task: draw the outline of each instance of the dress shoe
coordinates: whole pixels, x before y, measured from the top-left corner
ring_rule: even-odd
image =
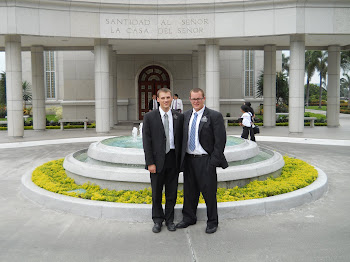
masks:
[[[167,229],[170,231],[176,231],[176,227],[174,223],[172,222],[168,224],[167,225]]]
[[[217,230],[217,226],[211,226],[207,225],[206,230],[205,232],[209,234],[215,233]]]
[[[154,223],[154,225],[152,229],[153,232],[155,233],[159,233],[160,232],[162,227],[162,223]]]
[[[179,222],[176,226],[176,228],[186,228],[191,225],[193,225],[196,223],[191,223],[183,221]]]

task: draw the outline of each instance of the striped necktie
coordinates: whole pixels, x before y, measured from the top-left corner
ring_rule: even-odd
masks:
[[[192,151],[196,150],[195,149],[195,142],[196,126],[196,122],[198,114],[196,113],[194,113],[194,117],[192,123],[190,132],[189,149]]]

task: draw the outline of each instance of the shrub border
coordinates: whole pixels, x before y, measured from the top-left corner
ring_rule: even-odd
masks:
[[[89,200],[70,197],[47,191],[34,184],[31,180],[31,174],[34,169],[22,176],[22,183],[21,190],[24,195],[31,200],[47,208],[93,218],[106,219],[115,219],[119,221],[140,222],[151,222],[151,204],[131,204],[117,203]],[[231,202],[226,202],[218,203],[218,209],[220,220],[255,216],[284,211],[315,201],[323,196],[328,187],[327,175],[321,170],[315,167],[318,172],[318,177],[316,181],[308,186],[298,190],[284,194],[260,199],[255,199]],[[198,220],[203,221],[207,220],[206,213],[206,208],[205,204],[198,204],[197,216]],[[175,210],[175,220],[180,221],[182,217],[182,205],[176,205]]]
[[[62,195],[45,190],[32,183],[31,176],[35,168],[26,173],[22,178],[21,192],[29,199],[47,208],[93,218],[114,219],[119,221],[140,222],[151,222],[151,204],[131,204],[117,203],[80,199]],[[218,210],[220,219],[231,219],[262,215],[289,210],[307,203],[313,202],[320,198],[327,192],[328,186],[328,180],[326,174],[320,169],[315,167],[318,172],[318,178],[310,185],[292,192],[270,197],[259,199],[254,199],[231,202],[224,202],[218,203]],[[198,220],[203,221],[207,220],[206,213],[206,208],[205,204],[199,204],[197,214]],[[175,220],[180,221],[182,217],[182,205],[177,204],[175,208]]]

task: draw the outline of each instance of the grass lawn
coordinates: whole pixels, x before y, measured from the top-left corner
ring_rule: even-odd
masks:
[[[323,106],[320,108],[317,106],[309,106],[305,108],[308,109],[319,110],[326,111],[327,110],[327,106]]]

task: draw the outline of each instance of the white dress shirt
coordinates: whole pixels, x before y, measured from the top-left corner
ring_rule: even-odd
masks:
[[[178,98],[179,99],[173,99],[172,101],[171,108],[175,110],[180,110],[180,112],[183,112],[183,105],[182,100]]]
[[[158,108],[158,103],[156,99],[153,99],[153,110],[159,109]]]
[[[251,113],[247,112],[246,112],[241,116],[242,120],[242,125],[247,127],[251,127]]]
[[[200,110],[198,112],[193,109],[192,115],[190,119],[188,131],[188,135],[187,152],[189,154],[208,154],[202,147],[199,142],[198,132],[199,126],[200,123],[205,109],[205,106]],[[189,148],[190,136],[191,128],[194,116],[194,113],[197,113],[196,127],[195,138],[195,147],[194,151],[191,151]]]
[[[173,124],[173,118],[171,110],[167,111],[169,112],[164,112],[160,106],[159,109],[159,110],[163,124],[164,127],[164,115],[166,114],[168,115],[169,129],[169,135],[170,149],[175,149],[174,139]]]

